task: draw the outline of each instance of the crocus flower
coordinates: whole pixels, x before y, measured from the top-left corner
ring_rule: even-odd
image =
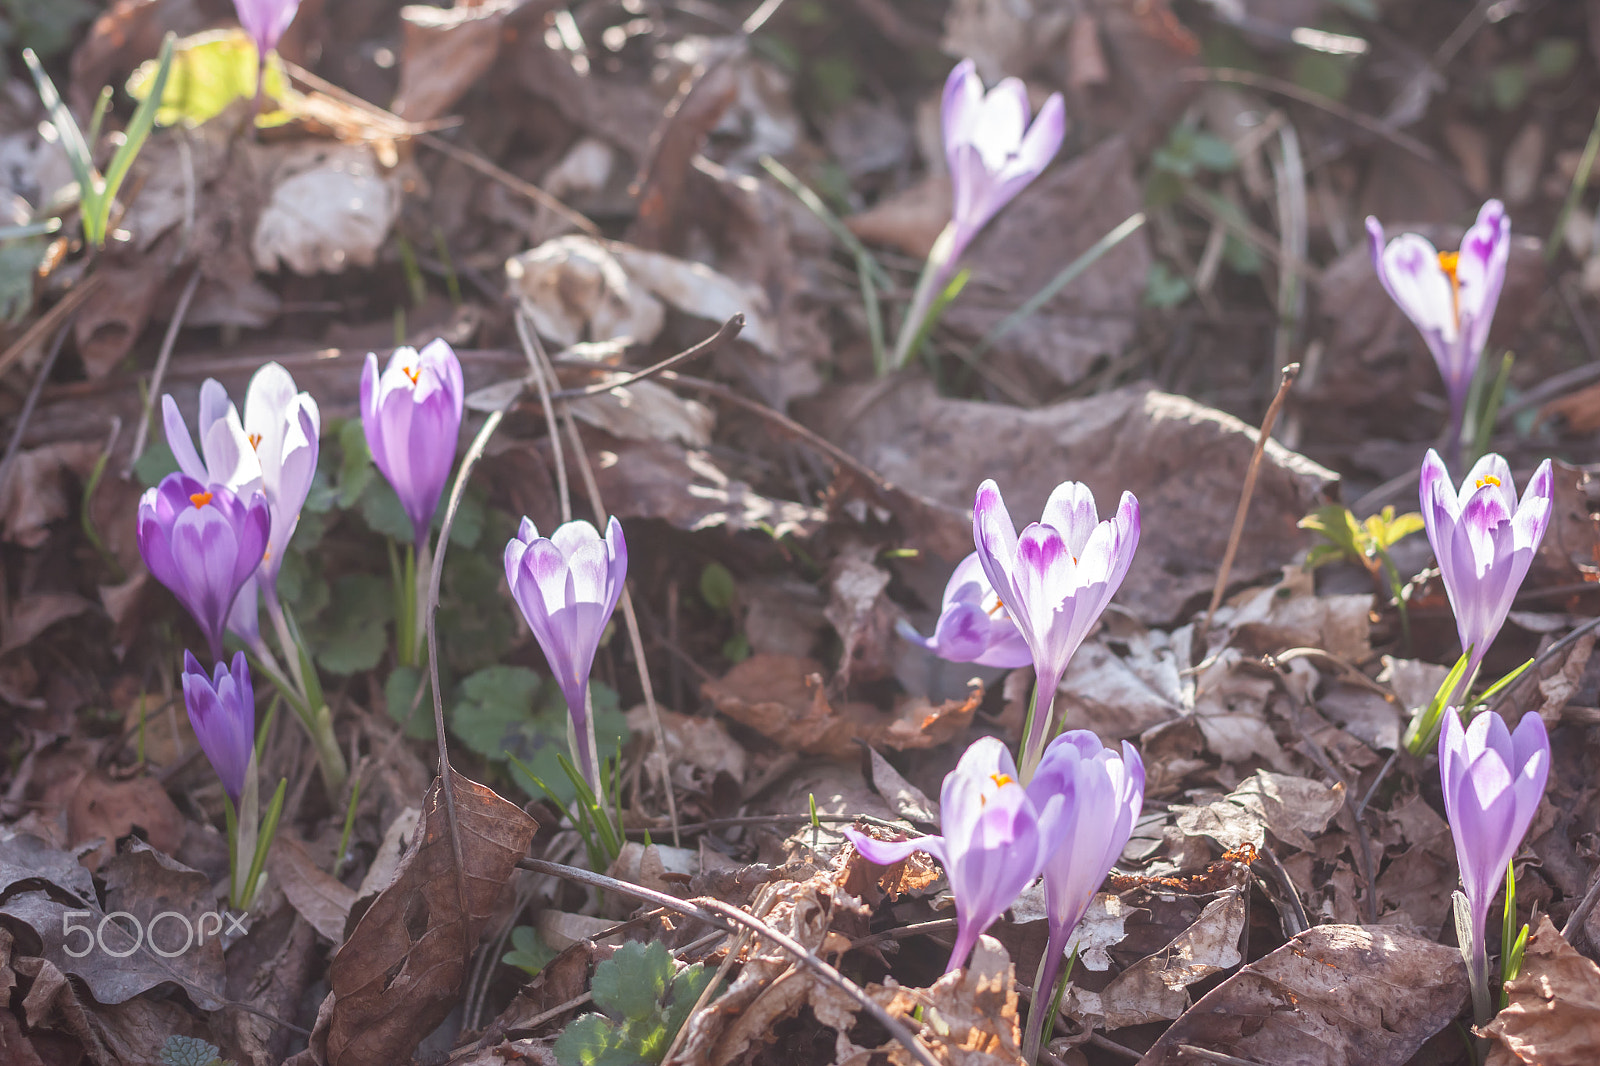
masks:
[[[234,0],[236,11],[240,24],[255,42],[263,65],[267,54],[275,49],[283,34],[296,16],[300,0]]]
[[[1490,200],[1481,207],[1475,225],[1467,231],[1457,252],[1440,252],[1425,238],[1408,232],[1386,243],[1382,224],[1371,215],[1366,220],[1372,257],[1379,278],[1391,297],[1418,328],[1438,365],[1451,407],[1451,449],[1458,448],[1468,391],[1485,345],[1504,280],[1510,245],[1510,224],[1500,200]]]
[[[376,465],[395,490],[413,526],[418,550],[426,546],[429,526],[453,464],[463,411],[464,387],[460,362],[451,348],[441,338],[418,351],[408,347],[397,348],[380,377],[376,356],[368,354],[360,386],[361,417],[366,440]]]
[[[1031,662],[1031,653],[985,574],[977,553],[973,552],[957,565],[944,590],[942,610],[932,637],[924,638],[902,619],[897,628],[904,638],[925,647],[940,657],[952,662],[973,662],[987,667],[1016,668]]]
[[[600,639],[623,591],[627,568],[627,549],[620,523],[612,516],[604,538],[586,521],[572,521],[559,526],[548,539],[540,536],[534,524],[524,516],[516,536],[507,543],[504,558],[507,581],[514,598],[547,659],[566,700],[572,720],[579,765],[592,788],[599,789],[598,758],[594,750],[587,701],[589,675]]]
[[[1058,152],[1065,133],[1064,104],[1060,93],[1051,94],[1030,126],[1030,106],[1025,86],[1017,78],[1006,78],[986,93],[973,60],[959,62],[947,78],[941,105],[942,128],[953,199],[951,220],[936,241],[905,317],[896,346],[895,364],[904,363],[936,298],[943,292],[962,253],[984,225],[1006,204],[1042,172]]]
[[[1063,796],[1062,814],[1053,837],[1054,850],[1043,866],[1050,936],[1038,986],[1041,995],[1049,997],[1073,936],[1092,900],[1125,847],[1141,811],[1145,785],[1145,770],[1138,752],[1124,740],[1120,755],[1089,730],[1071,730],[1058,735],[1048,746],[1028,789]]]
[[[1459,496],[1439,455],[1431,448],[1423,462],[1420,478],[1421,511],[1455,618],[1463,651],[1472,650],[1465,678],[1470,679],[1504,622],[1546,530],[1552,510],[1553,478],[1550,460],[1540,463],[1518,502],[1508,463],[1493,452],[1478,461],[1461,485]]]
[[[1535,815],[1545,788],[1551,757],[1548,737],[1539,713],[1525,713],[1513,733],[1496,712],[1481,712],[1463,729],[1457,709],[1447,710],[1438,748],[1444,803],[1456,850],[1472,943],[1465,946],[1479,1022],[1487,1020],[1488,998],[1485,923],[1488,910],[1514,856]]]
[[[236,807],[244,790],[254,739],[254,698],[251,678],[244,652],[236,652],[230,665],[218,661],[213,676],[209,676],[192,653],[186,650],[182,684],[185,703],[197,740]]]
[[[1055,692],[1071,658],[1122,583],[1137,546],[1140,529],[1139,505],[1133,494],[1124,491],[1115,517],[1099,523],[1092,491],[1080,482],[1058,484],[1046,503],[1041,520],[1026,527],[1019,536],[994,480],[986,480],[978,489],[974,509],[974,537],[982,567],[1028,645],[1036,674],[1036,704],[1023,745],[1021,769],[1025,780],[1030,779],[1044,750]]]
[[[863,857],[874,864],[891,865],[920,850],[932,855],[944,866],[957,909],[957,935],[947,972],[963,966],[981,934],[1008,909],[1024,888],[1032,882],[1051,853],[1064,797],[1047,791],[1059,783],[1042,775],[1025,788],[1017,779],[1017,769],[1008,748],[995,737],[983,737],[972,744],[943,782],[940,797],[942,835],[890,842],[874,839],[850,827],[843,831]]]
[[[140,499],[136,540],[149,571],[173,592],[194,617],[207,638],[214,661],[222,658],[222,632],[234,599],[262,560],[271,522],[265,498],[259,491],[243,501],[224,485],[204,483],[179,471],[166,477]]]

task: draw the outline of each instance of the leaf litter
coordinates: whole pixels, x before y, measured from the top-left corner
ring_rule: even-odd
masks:
[[[1136,746],[1146,766],[1145,810],[1077,932],[1078,961],[1045,1050],[1058,1062],[1465,1063],[1467,980],[1450,915],[1458,864],[1435,767],[1402,739],[1458,654],[1450,606],[1421,535],[1397,541],[1398,597],[1376,557],[1304,565],[1319,540],[1300,520],[1326,507],[1409,512],[1417,465],[1447,409],[1426,356],[1374,275],[1361,224],[1368,210],[1451,249],[1478,198],[1502,193],[1516,222],[1492,349],[1517,352],[1508,390],[1484,438],[1523,483],[1539,458],[1556,456],[1552,524],[1483,677],[1535,660],[1489,713],[1540,716],[1554,740],[1549,792],[1514,860],[1527,953],[1486,1036],[1495,1066],[1593,1060],[1596,918],[1558,933],[1594,883],[1600,794],[1590,783],[1600,683],[1591,648],[1600,534],[1592,482],[1594,191],[1578,180],[1595,113],[1594,13],[1552,5],[1471,22],[1431,1],[1408,11],[1308,2],[1289,14],[1128,3],[761,5],[754,15],[722,5],[485,4],[391,9],[304,3],[271,70],[263,124],[240,89],[180,93],[136,159],[104,253],[85,250],[58,193],[72,176],[19,67],[0,98],[0,200],[26,237],[0,236],[0,501],[0,990],[0,1043],[21,1062],[146,1063],[184,1047],[255,1065],[438,1062],[1018,1063],[1049,923],[1037,883],[981,939],[968,965],[942,974],[962,900],[928,854],[872,868],[844,842],[849,821],[885,841],[934,830],[952,816],[938,786],[975,736],[1021,737],[1031,671],[936,659],[898,631],[934,632],[950,568],[973,546],[968,507],[989,476],[1029,518],[1063,479],[1141,501],[1142,541],[1121,591],[1072,659],[1054,704],[1065,726]],[[194,634],[139,564],[132,507],[175,463],[147,422],[164,391],[189,413],[207,376],[236,389],[269,357],[287,365],[322,408],[322,458],[278,587],[314,651],[359,792],[328,789],[284,704],[257,742],[263,780],[287,780],[285,813],[249,920],[168,958],[166,936],[227,909],[227,815],[187,716],[176,662]],[[525,857],[582,866],[570,819],[504,753],[554,773],[567,713],[500,584],[498,549],[524,513],[545,534],[571,515],[627,524],[639,651],[620,618],[595,657],[597,720],[619,752],[622,843],[605,884],[518,869]],[[458,514],[439,601],[441,746],[459,766],[448,810],[436,770],[428,676],[391,654],[387,538],[406,525],[361,436],[359,362],[438,335],[459,348],[475,427],[501,416]],[[871,372],[954,205],[933,74],[967,56],[988,85],[1015,75],[1034,106],[1063,91],[1067,138],[1058,158],[973,241],[969,275],[912,367],[880,380]],[[253,83],[253,49],[219,10],[123,4],[101,15],[23,19],[4,41],[37,52],[84,124],[105,84],[118,137],[132,108],[121,88],[172,32],[227,85]],[[1220,610],[1203,621],[1277,367],[1302,364],[1277,438],[1266,445]],[[1013,328],[995,329],[1106,233],[1137,216],[1136,228]],[[644,381],[629,378],[737,316],[740,336]],[[767,155],[818,196],[804,203],[759,163]],[[731,926],[710,903],[737,907],[762,927]]]

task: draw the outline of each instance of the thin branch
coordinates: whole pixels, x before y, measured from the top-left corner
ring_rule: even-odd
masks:
[[[682,363],[708,353],[735,339],[745,326],[745,316],[739,312],[731,317],[709,338],[687,349],[648,367],[618,379],[600,382],[584,387],[555,391],[551,398],[563,400],[596,395],[627,386],[662,373]]]
[[[507,171],[481,156],[434,135],[425,133],[418,137],[419,142],[466,166],[547,208],[574,227],[591,236],[599,236],[599,227],[585,216],[549,193]]]
[[[28,393],[0,462],[0,499],[4,499],[13,465],[25,432],[44,386],[52,372],[68,332],[68,325],[62,324],[45,358],[41,364]]]
[[[87,299],[96,292],[104,281],[104,275],[97,272],[91,274],[36,320],[22,335],[0,354],[0,374],[2,374],[32,346],[39,343],[55,329],[64,324]]]
[[[547,434],[551,444],[557,482],[558,497],[563,524],[572,520],[571,496],[560,430],[552,403],[551,388],[557,383],[552,368],[523,308],[519,307],[514,317],[518,336],[530,366],[530,374],[538,388],[541,404],[547,425]]]
[[[869,997],[860,987],[794,940],[743,911],[716,900],[705,898],[685,901],[669,895],[583,869],[525,857],[517,863],[518,868],[546,874],[606,891],[652,903],[692,917],[729,932],[737,932],[742,927],[777,944],[795,957],[796,962],[848,996],[868,1012],[924,1066],[941,1066],[932,1055],[902,1023]]]
[[[1248,466],[1232,528],[1201,632],[1209,632],[1217,609],[1221,602],[1242,535],[1265,447],[1290,388],[1298,375],[1300,364],[1292,363],[1282,368],[1279,386],[1262,422],[1255,447]]]
[[[181,294],[160,348],[141,416],[137,424],[130,454],[122,473],[123,480],[129,478],[145,447],[155,405],[161,393],[161,388],[173,349],[202,274],[200,267],[196,263]]]

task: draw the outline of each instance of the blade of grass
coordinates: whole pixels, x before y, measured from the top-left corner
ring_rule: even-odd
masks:
[[[820,197],[787,168],[770,155],[763,155],[759,163],[770,175],[787,189],[824,224],[841,244],[856,257],[859,263],[865,263],[865,269],[871,274],[874,284],[885,289],[890,288],[890,280],[884,270],[861,241],[825,203]]]
[[[1068,285],[1118,244],[1143,226],[1146,221],[1145,213],[1140,211],[1126,219],[1065,267],[1037,293],[999,323],[982,339],[972,353],[974,358],[980,357],[988,351],[1003,337],[1036,312]]]
[[[1600,151],[1600,110],[1597,110],[1594,122],[1567,194],[1544,247],[1544,260],[1547,265],[1553,262],[1562,244],[1562,239],[1569,216],[1580,201],[1586,189],[1590,172]]]

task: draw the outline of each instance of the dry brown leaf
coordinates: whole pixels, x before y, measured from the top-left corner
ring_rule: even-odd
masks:
[[[320,1015],[312,1043],[324,1042],[328,1066],[388,1066],[408,1058],[422,1038],[432,1031],[458,1003],[473,950],[517,863],[525,854],[538,827],[533,818],[486,787],[456,774],[454,793],[464,871],[457,868],[441,786],[437,779],[426,797],[413,848],[402,860],[394,880],[367,910],[329,965],[332,1009]],[[465,915],[458,887],[465,882]]]
[[[8,898],[0,908],[0,913],[26,923],[40,937],[42,958],[62,973],[80,977],[99,1004],[120,1004],[164,984],[178,985],[201,1010],[219,1010],[224,1004],[224,970],[220,940],[206,918],[204,943],[197,934],[203,916],[220,909],[205,876],[136,839],[103,866],[107,886],[106,907],[102,910],[92,894],[63,905],[45,891],[26,891]],[[125,919],[107,920],[107,915],[119,912],[130,914],[138,929]],[[92,935],[94,950],[83,952],[85,935]],[[154,920],[168,911],[179,917]]]
[[[839,635],[843,649],[837,670],[831,684],[835,692],[846,690],[853,676],[864,681],[878,680],[890,673],[892,652],[898,650],[893,628],[898,611],[885,595],[890,579],[889,573],[877,564],[877,551],[870,545],[853,541],[842,548],[831,565],[828,578],[830,597],[824,614]]]
[[[1495,1041],[1486,1066],[1591,1066],[1600,1060],[1600,966],[1573,950],[1546,916],[1542,916],[1538,929],[1528,942],[1521,973],[1506,986],[1511,1001],[1483,1031]]]
[[[891,1014],[907,1019],[918,1006],[923,1007],[923,1023],[917,1035],[941,1063],[950,1066],[1016,1066],[1023,1062],[1020,1053],[1020,1027],[1014,965],[999,940],[983,935],[965,968],[947,973],[926,990],[874,986],[868,991],[877,995]],[[916,1061],[902,1045],[894,1043],[883,1046],[894,1066],[907,1066]]]
[[[1239,971],[1201,999],[1167,1030],[1140,1062],[1140,1066],[1177,1066],[1194,1061],[1179,1046],[1190,1045],[1273,1066],[1400,1066],[1461,1011],[1469,994],[1465,969],[1458,949],[1383,928],[1327,924],[1315,927]]]
[[[951,204],[951,186],[947,175],[931,175],[921,181],[877,202],[870,209],[844,219],[847,227],[863,241],[888,245],[921,259],[927,256],[950,218]]]
[[[299,840],[281,830],[274,840],[268,859],[267,865],[271,881],[281,889],[295,911],[321,935],[337,945],[342,941],[351,908],[356,901],[357,893],[319,867]]]
[[[92,602],[74,594],[59,593],[37,593],[19,598],[12,605],[0,630],[0,656],[23,647],[36,637],[58,622],[74,617],[93,606]]]
[[[1177,827],[1189,835],[1207,835],[1229,850],[1248,843],[1259,849],[1266,845],[1265,832],[1269,831],[1279,840],[1305,851],[1314,848],[1308,833],[1320,833],[1344,804],[1345,792],[1341,783],[1330,787],[1313,780],[1262,770],[1244,781],[1226,797],[1202,806],[1175,806],[1172,810]]]
[[[510,0],[494,1],[449,9],[413,4],[400,8],[403,42],[400,81],[391,109],[394,114],[416,123],[444,115],[491,67],[499,53],[502,25],[508,12],[516,5]]]
[[[115,851],[115,842],[137,827],[143,830],[150,845],[160,852],[171,854],[177,851],[183,840],[185,821],[157,779],[143,775],[120,781],[112,780],[98,769],[87,774],[77,783],[68,805],[68,844],[76,845],[98,840],[102,842],[99,848],[83,857],[82,863],[92,872]]]
[[[825,690],[822,665],[810,659],[777,655],[754,655],[733,667],[721,680],[706,681],[701,690],[720,712],[789,749],[846,760],[859,756],[856,740],[897,750],[935,747],[964,732],[982,698],[982,685],[975,685],[965,700],[954,700],[936,705],[921,697],[901,698],[891,716],[866,703],[830,704]]]

